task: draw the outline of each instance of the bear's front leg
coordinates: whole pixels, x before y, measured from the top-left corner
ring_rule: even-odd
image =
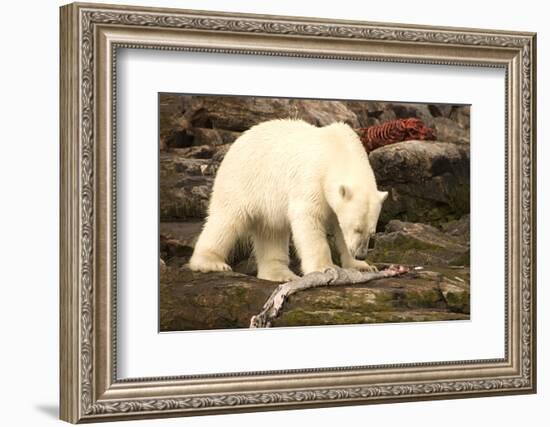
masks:
[[[325,226],[319,219],[312,215],[310,209],[302,209],[298,211],[291,212],[290,219],[293,239],[298,255],[301,260],[301,268],[303,273],[306,274],[317,271],[323,271],[330,267],[334,267],[331,256],[330,248],[327,239]]]
[[[348,248],[346,243],[341,229],[339,224],[335,223],[333,226],[333,230],[336,248],[340,255],[340,259],[342,268],[348,268],[363,271],[375,272],[379,270],[374,266],[369,264],[365,261],[356,259],[352,256]]]

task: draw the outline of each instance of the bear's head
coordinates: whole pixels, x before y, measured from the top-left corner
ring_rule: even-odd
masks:
[[[345,242],[352,256],[366,257],[370,238],[376,231],[377,224],[382,205],[389,194],[385,191],[379,191],[375,188],[369,191],[363,187],[352,186],[341,184],[338,187],[336,200],[332,207],[337,217],[340,226],[342,230]]]

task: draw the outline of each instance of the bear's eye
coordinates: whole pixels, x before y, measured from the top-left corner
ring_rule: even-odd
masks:
[[[357,229],[354,229],[354,233],[359,234],[363,234],[363,230],[359,228],[355,228]]]

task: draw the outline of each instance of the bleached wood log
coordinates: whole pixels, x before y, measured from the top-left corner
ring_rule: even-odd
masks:
[[[273,292],[263,306],[262,311],[258,314],[252,317],[250,321],[250,328],[263,328],[270,327],[272,322],[279,314],[285,302],[289,296],[297,292],[308,289],[325,286],[333,286],[365,283],[373,280],[401,275],[409,271],[407,267],[401,266],[392,266],[379,272],[363,272],[352,269],[344,269],[339,267],[329,268],[322,272],[317,272],[311,273],[296,280],[284,283],[278,286]]]

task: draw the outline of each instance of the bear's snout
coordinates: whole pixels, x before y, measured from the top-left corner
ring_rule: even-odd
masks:
[[[365,238],[359,241],[359,243],[355,249],[350,248],[350,252],[354,258],[363,260],[366,259],[370,243],[370,235]]]

